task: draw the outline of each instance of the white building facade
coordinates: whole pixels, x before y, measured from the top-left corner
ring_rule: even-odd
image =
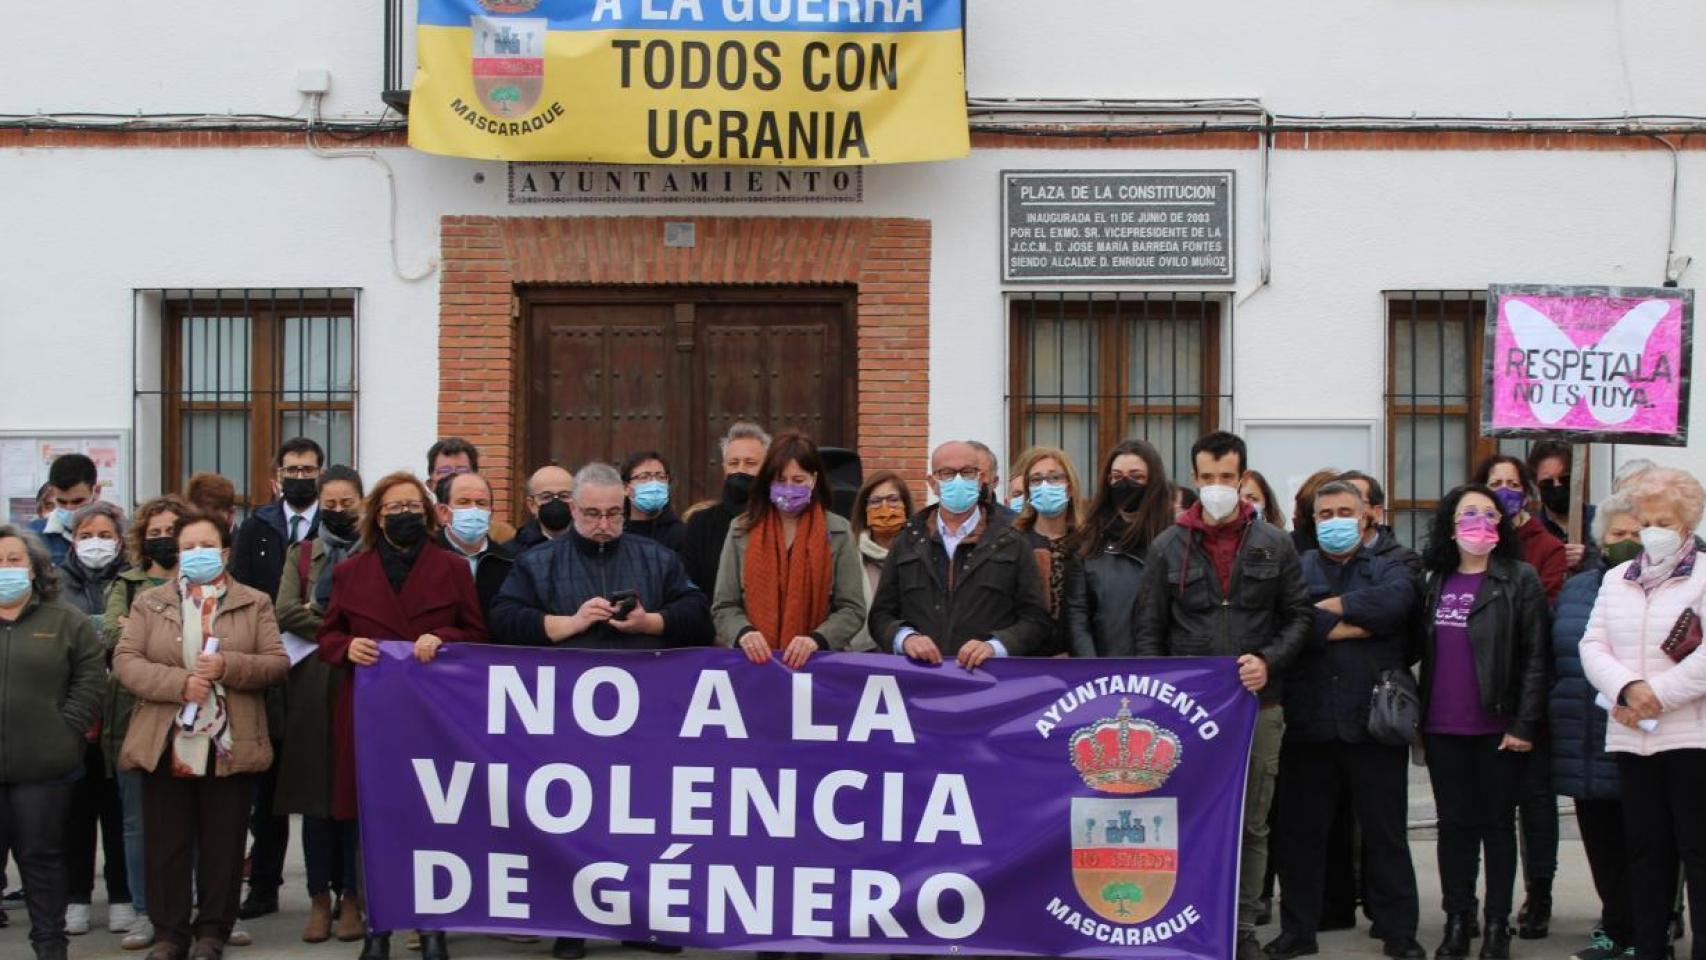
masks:
[[[133,504],[207,468],[231,474],[248,498],[264,497],[272,446],[304,431],[369,475],[425,467],[424,451],[440,435],[474,439],[511,508],[527,471],[551,459],[571,465],[655,446],[677,462],[677,508],[713,489],[712,438],[736,417],[799,426],[922,482],[928,446],[951,437],[979,437],[1009,457],[1031,442],[1065,446],[1086,473],[1117,438],[1146,435],[1177,466],[1191,437],[1210,426],[1241,431],[1282,495],[1315,466],[1369,469],[1408,507],[1421,511],[1498,443],[1479,438],[1481,297],[1489,283],[1696,285],[1688,254],[1706,250],[1706,213],[1692,197],[1706,182],[1706,22],[1687,0],[1577,0],[1549,5],[1330,0],[1303,8],[1244,0],[1215,4],[974,0],[967,11],[967,92],[973,107],[973,150],[965,160],[869,167],[837,198],[774,196],[708,202],[627,198],[518,201],[509,165],[411,152],[381,101],[385,71],[381,13],[322,2],[246,10],[195,0],[165,16],[146,6],[114,7],[83,27],[99,55],[70,66],[50,44],[33,45],[0,63],[0,353],[0,439],[120,437],[114,498]],[[1231,172],[1231,280],[1024,281],[1005,278],[1004,172]],[[1638,455],[1706,471],[1696,448],[1594,447],[1591,493],[1600,494],[1615,463]],[[335,128],[307,135],[315,98],[298,91],[325,70],[331,83],[316,109]],[[4,494],[16,513],[24,485],[15,462]]]

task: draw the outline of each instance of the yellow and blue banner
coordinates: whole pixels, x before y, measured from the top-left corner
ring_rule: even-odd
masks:
[[[417,33],[418,68],[410,102],[409,143],[420,151],[484,159],[769,165],[846,165],[936,160],[964,156],[970,150],[965,106],[961,0],[420,0]]]

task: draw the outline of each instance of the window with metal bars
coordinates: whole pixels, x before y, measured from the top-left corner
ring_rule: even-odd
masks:
[[[1145,439],[1156,446],[1173,479],[1190,477],[1189,448],[1201,434],[1217,429],[1222,396],[1219,389],[1221,296],[1202,293],[1050,293],[1026,293],[1010,298],[1009,441],[1013,454],[1033,445],[1058,446],[1069,454],[1092,489],[1101,481],[1095,475],[1105,452],[1125,439]]]
[[[1467,481],[1480,459],[1499,452],[1525,458],[1530,442],[1522,440],[1498,440],[1481,436],[1483,340],[1487,303],[1485,290],[1386,291],[1388,323],[1387,466],[1389,494],[1388,519],[1402,543],[1420,549],[1432,511],[1446,492]]]
[[[161,490],[182,491],[191,475],[206,470],[231,478],[243,510],[267,502],[272,496],[272,460],[280,443],[298,435],[316,440],[326,452],[327,463],[354,464],[356,436],[358,290],[336,288],[137,291],[137,346],[157,345],[158,379],[137,370],[137,418],[158,417],[158,425],[138,423],[140,437],[159,431]]]

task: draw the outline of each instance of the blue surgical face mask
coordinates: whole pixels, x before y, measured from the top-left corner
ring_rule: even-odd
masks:
[[[1334,517],[1317,523],[1316,529],[1318,542],[1321,548],[1329,554],[1340,555],[1350,552],[1361,544],[1362,533],[1360,521],[1356,518],[1346,517]]]
[[[1051,518],[1061,515],[1066,509],[1068,502],[1067,490],[1065,484],[1047,483],[1031,484],[1029,498],[1031,504],[1041,516]]]
[[[221,549],[214,547],[199,547],[181,551],[179,558],[179,572],[194,584],[206,584],[218,578],[224,571],[225,566]]]
[[[1025,494],[1019,494],[1011,497],[1009,505],[1011,510],[1016,513],[1024,511],[1027,501]]]
[[[979,482],[974,478],[956,476],[951,480],[939,483],[939,498],[942,505],[952,513],[965,513],[978,503],[981,490]]]
[[[649,514],[655,514],[664,508],[669,502],[669,486],[667,482],[653,480],[641,483],[635,485],[632,496],[633,506],[643,512]]]
[[[9,604],[15,603],[26,595],[30,589],[29,570],[23,567],[0,567],[0,603]]]
[[[53,511],[53,518],[61,529],[68,532],[72,530],[73,526],[73,511],[62,507],[56,507]]]
[[[451,531],[461,542],[471,544],[477,543],[486,537],[490,527],[491,511],[477,507],[452,509]]]

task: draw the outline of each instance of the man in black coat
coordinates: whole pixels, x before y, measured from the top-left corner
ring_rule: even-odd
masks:
[[[563,535],[573,523],[569,500],[573,487],[573,477],[566,469],[553,464],[539,468],[529,477],[525,504],[532,518],[521,526],[512,540],[513,553],[518,556],[535,547]]]
[[[479,473],[451,473],[437,481],[435,492],[440,529],[438,544],[468,560],[483,614],[490,625],[492,603],[513,566],[514,553],[510,545],[493,542],[491,534],[493,491],[489,481]],[[492,642],[503,643],[505,639],[493,633]]]
[[[1055,631],[1041,579],[1028,540],[1005,519],[982,505],[983,471],[973,446],[957,441],[944,444],[933,453],[928,485],[941,501],[911,518],[891,546],[869,612],[869,630],[878,647],[922,662],[940,663],[946,656],[967,669],[974,669],[993,657],[1031,654],[1041,649]]]
[[[686,542],[687,526],[674,512],[671,505],[671,472],[668,462],[659,451],[644,450],[630,454],[622,467],[621,474],[629,499],[629,510],[624,529],[625,534],[645,536],[679,553]]]
[[[733,520],[746,510],[754,479],[758,474],[771,439],[757,424],[738,422],[731,426],[720,442],[720,451],[725,478],[719,502],[700,511],[689,520],[680,552],[689,577],[703,590],[714,590],[723,547]]]
[[[1302,652],[1287,671],[1284,687],[1285,734],[1279,783],[1281,816],[1277,835],[1282,933],[1265,948],[1268,956],[1277,960],[1316,953],[1326,880],[1327,840],[1342,798],[1347,795],[1362,830],[1365,902],[1387,956],[1417,960],[1427,956],[1415,939],[1419,904],[1406,830],[1409,747],[1374,742],[1367,733],[1372,691],[1385,671],[1406,671],[1412,659],[1409,629],[1419,604],[1418,585],[1402,551],[1379,552],[1369,540],[1374,523],[1360,489],[1348,481],[1334,480],[1318,489],[1312,506],[1318,546],[1300,558],[1314,619]]]
[[[713,636],[707,596],[689,580],[676,553],[647,538],[622,536],[625,489],[615,468],[597,462],[582,468],[575,478],[572,531],[519,557],[493,603],[490,626],[509,643],[589,649],[654,649],[711,644]]]
[[[296,437],[282,444],[275,457],[273,486],[280,498],[255,509],[239,527],[230,552],[229,574],[239,582],[276,599],[289,546],[318,537],[319,478],[324,465],[324,451],[312,438]],[[274,764],[260,776],[250,826],[253,837],[248,894],[238,909],[240,918],[250,919],[276,912],[289,836],[289,817],[272,815],[272,799],[276,784],[277,760],[282,754],[285,708],[283,683],[266,690],[267,725],[273,739]]]
[[[1299,562],[1288,533],[1260,521],[1253,506],[1243,501],[1238,491],[1248,469],[1245,443],[1236,435],[1217,431],[1197,440],[1191,452],[1199,500],[1153,541],[1146,558],[1135,618],[1136,648],[1138,656],[1236,657],[1239,680],[1262,701],[1253,737],[1245,793],[1240,871],[1238,960],[1256,960],[1262,955],[1255,929],[1268,855],[1268,816],[1274,795],[1285,722],[1280,712],[1280,678],[1302,647],[1312,617]]]

